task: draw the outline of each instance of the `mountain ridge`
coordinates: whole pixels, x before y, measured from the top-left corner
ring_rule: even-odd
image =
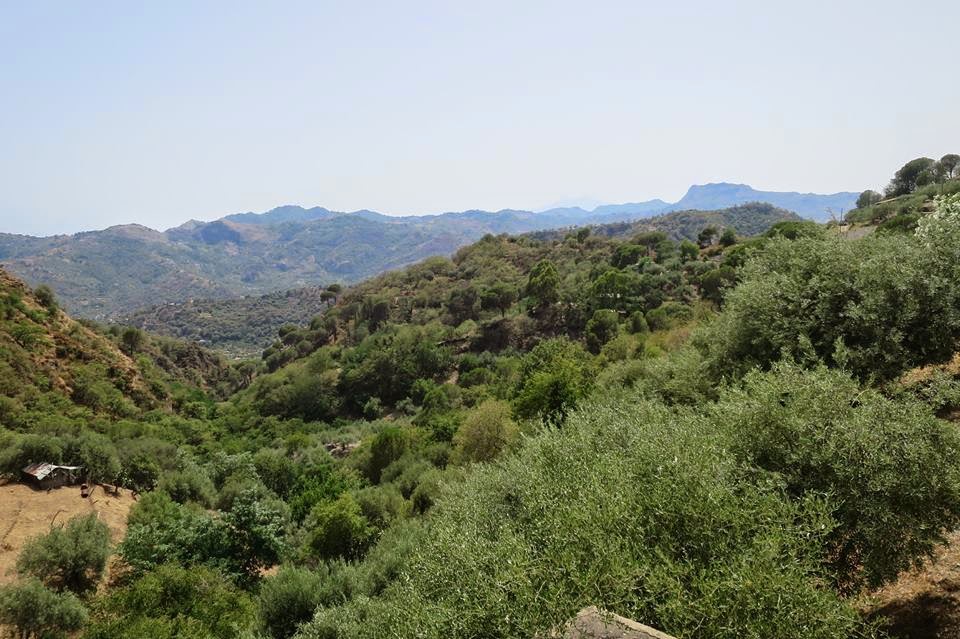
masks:
[[[568,206],[538,213],[510,208],[494,212],[476,209],[419,216],[393,217],[365,209],[346,214],[321,207],[305,208],[288,204],[260,214],[239,213],[208,222],[190,221],[162,232],[139,224],[116,225],[103,230],[40,238],[0,233],[0,263],[32,285],[47,284],[54,288],[70,312],[84,318],[112,321],[142,307],[183,301],[190,298],[223,299],[333,283],[350,283],[436,255],[447,255],[487,234],[522,234],[560,228],[637,221],[688,208],[693,198],[707,211],[724,210],[720,205],[729,200],[738,206],[749,200],[775,199],[809,212],[814,205],[827,209],[830,196],[755,191],[747,186],[722,183],[689,190],[686,199],[663,208],[663,200],[596,207],[593,211]]]
[[[558,206],[537,211],[507,208],[491,211],[480,209],[409,215],[390,215],[368,209],[349,211],[336,211],[320,206],[308,208],[293,204],[282,205],[261,213],[249,212],[227,215],[212,222],[226,221],[260,225],[281,224],[291,222],[306,222],[343,216],[356,216],[397,224],[407,224],[433,220],[475,217],[479,214],[495,216],[540,216],[562,220],[580,220],[584,223],[597,223],[619,221],[618,216],[651,217],[658,214],[682,210],[716,210],[753,202],[768,203],[818,221],[830,220],[830,214],[853,209],[859,193],[844,191],[826,194],[809,192],[760,190],[743,183],[725,182],[713,182],[691,185],[681,199],[671,203],[658,198],[639,202],[615,204],[601,204],[589,209],[578,206]]]

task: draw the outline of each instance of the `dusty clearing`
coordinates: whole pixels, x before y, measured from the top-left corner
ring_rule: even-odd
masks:
[[[867,609],[872,616],[884,617],[888,620],[885,626],[891,636],[900,639],[960,639],[960,531],[950,534],[948,546],[939,552],[933,561],[929,562],[919,570],[906,573],[895,582],[875,593],[871,604]]]
[[[26,540],[48,531],[52,523],[61,524],[74,516],[94,512],[108,525],[114,542],[119,541],[125,533],[127,514],[134,501],[130,492],[125,490],[120,496],[115,497],[104,492],[102,487],[96,486],[88,499],[81,498],[79,486],[65,487],[48,491],[35,490],[23,484],[11,483],[0,486],[0,585],[15,580],[15,561]]]

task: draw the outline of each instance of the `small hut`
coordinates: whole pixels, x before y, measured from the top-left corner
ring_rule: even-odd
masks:
[[[66,466],[47,463],[35,463],[22,468],[22,475],[25,482],[39,489],[49,489],[79,483],[82,470],[82,466]]]

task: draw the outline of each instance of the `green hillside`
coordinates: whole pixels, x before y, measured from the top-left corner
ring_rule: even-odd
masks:
[[[299,328],[307,325],[314,316],[319,314],[337,294],[322,287],[306,287],[286,291],[221,300],[213,299],[193,299],[183,302],[154,305],[117,318],[118,322],[135,326],[155,333],[199,341],[232,357],[252,355],[268,347],[280,328],[286,326]],[[672,213],[637,222],[614,223],[590,226],[593,235],[622,240],[646,232],[663,232],[672,240],[696,240],[703,229],[711,226],[721,230],[728,228],[747,236],[761,234],[780,221],[800,219],[795,215],[767,204],[756,203],[715,211],[685,211]],[[529,233],[528,237],[541,240],[562,238],[569,230],[552,230]]]
[[[960,523],[960,436],[950,418],[960,406],[960,378],[952,361],[960,344],[960,198],[938,198],[913,233],[875,233],[857,240],[788,216],[757,237],[743,238],[714,218],[696,228],[673,217],[674,229],[603,227],[524,236],[489,235],[446,258],[436,257],[328,294],[331,306],[303,327],[284,327],[259,361],[228,367],[202,349],[132,330],[81,325],[64,316],[47,290],[31,291],[7,277],[2,331],[6,384],[23,379],[0,415],[1,471],[14,476],[22,463],[45,460],[84,464],[98,480],[141,490],[108,582],[98,587],[106,545],[89,520],[43,538],[18,562],[18,583],[0,589],[0,623],[43,600],[51,628],[89,637],[384,637],[543,637],[588,604],[613,610],[680,637],[880,638],[887,624],[864,612],[864,596],[925,560]],[[63,542],[82,528],[84,545]]]
[[[392,218],[367,212],[336,214],[328,213],[316,219],[253,224],[242,215],[239,222],[224,219],[208,223],[192,222],[163,233],[134,224],[74,235],[39,238],[0,234],[0,259],[8,270],[34,285],[45,284],[55,289],[69,312],[90,319],[116,321],[138,309],[193,300],[241,298],[306,287],[353,282],[436,255],[447,255],[488,233],[564,227],[591,221],[586,212],[568,215],[514,211],[491,213],[481,211],[409,218]],[[755,222],[748,215],[738,219],[744,233],[760,232],[788,212],[761,206]],[[222,329],[197,327],[181,331],[170,329],[167,334],[188,336]],[[240,338],[248,346],[259,339],[252,334]]]
[[[94,320],[110,320],[141,307],[190,299],[239,297],[330,282],[353,281],[416,261],[428,255],[449,253],[467,241],[470,236],[439,234],[418,227],[388,224],[347,216],[295,225],[263,226],[244,225],[221,221],[162,232],[134,225],[116,227],[100,231],[48,238],[25,238],[21,236],[0,236],[0,257],[7,269],[29,282],[53,286],[69,311]]]
[[[215,349],[232,358],[255,357],[272,342],[280,328],[286,325],[303,326],[329,306],[336,294],[321,287],[306,287],[255,296],[222,300],[210,299],[192,299],[185,302],[164,304],[147,307],[118,319],[119,323],[136,327],[152,333],[194,341]]]

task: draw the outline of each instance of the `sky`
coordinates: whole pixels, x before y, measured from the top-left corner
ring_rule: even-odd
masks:
[[[311,2],[23,2],[0,0],[0,231],[48,236],[135,222],[158,229],[291,203],[345,210],[367,208],[390,214],[419,214],[468,209],[544,208],[554,204],[678,200],[690,184],[732,180],[768,190],[830,192],[882,187],[896,169],[910,158],[960,152],[960,82],[955,82],[960,4],[954,0],[902,2],[646,1]]]

